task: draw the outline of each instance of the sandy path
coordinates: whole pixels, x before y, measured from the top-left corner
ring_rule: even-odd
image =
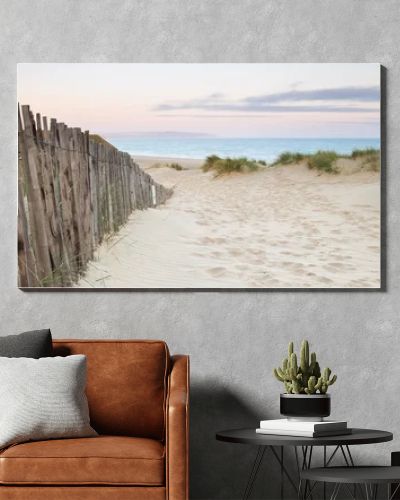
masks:
[[[235,174],[214,179],[211,173],[203,174],[191,160],[189,164],[176,160],[190,169],[181,172],[168,168],[151,168],[147,171],[159,182],[174,187],[174,194],[165,206],[132,214],[127,224],[118,235],[100,247],[97,260],[91,264],[78,286],[148,288],[228,288],[232,287],[259,288],[281,287],[354,288],[379,287],[380,267],[380,246],[379,173],[360,173],[353,175],[319,175],[301,166],[280,167],[250,174]],[[142,166],[147,169],[154,161],[142,161]]]

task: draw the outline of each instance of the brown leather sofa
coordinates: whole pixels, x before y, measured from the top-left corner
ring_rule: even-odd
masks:
[[[99,437],[41,441],[25,443],[9,447],[0,453],[0,500],[188,500],[188,461],[189,439],[188,435],[189,385],[189,357],[184,355],[170,356],[167,346],[163,341],[146,341],[54,340],[55,355],[86,354],[88,361],[87,393],[92,426],[99,432]]]

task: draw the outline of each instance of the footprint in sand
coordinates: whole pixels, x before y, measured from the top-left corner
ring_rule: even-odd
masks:
[[[263,259],[257,258],[250,261],[252,262],[250,263],[260,266],[266,263],[265,262]]]
[[[284,261],[283,263],[282,261],[282,267],[286,267],[290,268],[295,271],[303,271],[304,269],[304,265],[301,263],[288,261]]]
[[[212,244],[214,243],[214,239],[209,237],[204,237],[200,239],[201,243],[201,244],[206,245]]]
[[[261,256],[265,254],[265,251],[261,249],[250,249],[249,252],[250,253],[257,256]]]
[[[235,269],[239,271],[247,271],[249,268],[249,266],[241,264],[237,264],[239,265],[235,265]]]
[[[207,270],[208,273],[212,276],[217,278],[220,277],[224,276],[226,273],[226,269],[223,267],[215,267]]]
[[[330,279],[326,277],[317,277],[318,281],[319,281],[323,284],[327,284],[326,285],[333,283],[334,282]]]
[[[292,256],[294,255],[293,252],[286,250],[284,250],[280,252],[283,255],[287,255]]]
[[[332,262],[334,263],[330,263],[324,266],[324,269],[330,272],[335,273],[338,271],[342,271],[346,270],[347,271],[351,271],[355,269],[351,266],[338,262]]]
[[[229,250],[228,248],[228,253],[233,256],[236,257],[242,256],[243,252],[241,249],[234,248],[230,248]]]

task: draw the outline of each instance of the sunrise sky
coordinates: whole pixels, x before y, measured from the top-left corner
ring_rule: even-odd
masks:
[[[166,132],[202,134],[225,137],[379,137],[380,121],[380,66],[376,64],[101,64],[29,64],[18,64],[18,87],[17,96],[19,104],[29,104],[34,112],[98,133],[147,133]]]

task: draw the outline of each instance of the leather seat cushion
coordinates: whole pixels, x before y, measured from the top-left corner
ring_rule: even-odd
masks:
[[[0,483],[5,484],[82,485],[90,484],[109,485],[159,486],[165,484],[165,449],[163,444],[158,441],[144,438],[113,436],[98,436],[100,437],[53,440],[24,443],[10,447],[0,453]]]

